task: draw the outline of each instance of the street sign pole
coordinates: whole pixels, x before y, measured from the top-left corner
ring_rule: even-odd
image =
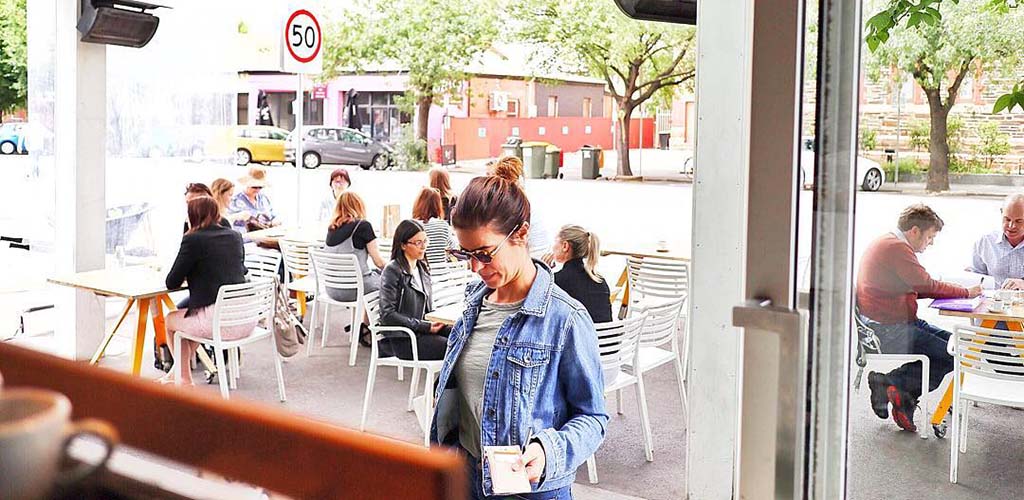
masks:
[[[321,25],[318,19],[318,2],[311,0],[292,0],[287,11],[284,24],[281,51],[281,71],[296,74],[296,92],[293,104],[293,111],[295,118],[295,126],[293,130],[296,197],[296,222],[301,223],[302,170],[304,169],[303,152],[303,112],[304,104],[303,87],[305,74],[318,74],[322,72],[322,36]]]
[[[296,97],[293,102],[293,106],[295,114],[295,127],[293,132],[295,143],[295,163],[296,185],[296,221],[302,221],[301,214],[301,190],[302,171],[304,168],[302,145],[303,115],[304,108],[303,99],[303,73],[297,73],[297,84]]]

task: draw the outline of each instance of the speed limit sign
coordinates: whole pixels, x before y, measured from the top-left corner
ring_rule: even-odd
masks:
[[[294,7],[289,10],[284,26],[282,41],[282,70],[291,73],[316,74],[322,72],[322,33],[320,21],[312,9],[308,7]]]

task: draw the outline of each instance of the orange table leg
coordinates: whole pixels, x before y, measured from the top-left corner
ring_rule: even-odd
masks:
[[[932,425],[941,425],[952,404],[953,394],[953,384],[950,382],[943,396],[932,415]],[[1006,322],[1008,330],[1019,332],[1024,331],[1024,325],[1018,322]],[[981,327],[994,329],[997,323],[995,320],[983,320],[980,325]]]
[[[163,300],[158,296],[157,298],[153,299],[153,322],[155,335],[154,340],[157,347],[167,344],[167,335],[165,323],[165,317],[163,311]]]
[[[307,303],[306,292],[296,292],[296,297],[298,301],[300,315],[303,319],[306,315]]]
[[[167,307],[168,312],[176,310],[176,305],[170,298],[168,294],[162,294],[159,298],[162,303]]]
[[[133,347],[132,364],[132,375],[140,375],[147,322],[150,305],[152,299],[148,298],[138,299],[137,305],[138,317],[137,329]]]
[[[108,333],[99,347],[90,360],[90,364],[96,364],[100,358],[104,355],[106,349],[114,336],[126,317],[135,301],[135,299],[128,299],[124,308],[117,322],[112,330]]]
[[[621,290],[622,296],[620,304],[620,308],[618,317],[621,319],[625,317],[628,307],[630,290],[628,280],[628,267],[625,267],[620,275],[616,285],[616,290]],[[610,299],[613,304],[616,302],[617,293],[611,295]]]

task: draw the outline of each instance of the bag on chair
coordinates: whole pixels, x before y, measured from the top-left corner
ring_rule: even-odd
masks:
[[[279,354],[284,357],[291,357],[299,351],[299,346],[306,343],[307,332],[297,317],[296,313],[292,311],[289,301],[287,289],[284,285],[277,284],[277,297],[273,319],[273,328],[276,346]]]

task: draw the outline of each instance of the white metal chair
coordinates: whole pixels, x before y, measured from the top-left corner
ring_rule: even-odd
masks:
[[[437,264],[431,263],[430,265],[431,275],[436,277],[439,276],[443,276],[449,273],[458,272],[471,272],[469,269],[468,261],[450,261]]]
[[[855,377],[854,385],[855,391],[859,392],[863,373],[869,362],[886,362],[892,364],[903,364],[920,360],[922,364],[922,397],[929,387],[930,373],[930,362],[927,356],[911,354],[882,354],[880,341],[872,328],[865,322],[859,312],[855,307],[854,316],[855,325],[858,337],[857,350],[855,361],[858,366],[858,370]],[[923,424],[918,428],[921,439],[927,439],[928,435],[926,429],[930,420],[928,405],[922,403]]]
[[[350,345],[349,367],[355,365],[358,349],[359,326],[363,317],[363,276],[356,256],[352,254],[340,254],[319,250],[311,250],[310,254],[316,282],[316,294],[310,322],[310,336],[307,342],[307,355],[311,354],[315,330],[316,312],[322,309],[323,321],[321,332],[321,347],[325,347],[328,334],[328,320],[331,306],[340,306],[349,309],[352,315],[349,323]],[[339,301],[332,298],[327,293],[328,289],[340,291],[350,290],[354,295],[353,301]],[[322,303],[322,308],[317,306]]]
[[[642,377],[644,373],[668,363],[674,363],[683,416],[686,415],[687,402],[684,372],[685,361],[681,345],[685,345],[686,339],[680,339],[680,332],[686,331],[679,328],[677,323],[687,298],[683,297],[662,304],[642,309],[635,309],[633,315],[647,314],[640,336],[638,357],[639,366],[629,362],[628,367],[632,373]],[[622,414],[621,389],[617,394],[617,412]]]
[[[969,326],[958,327],[948,344],[948,350],[954,358],[952,419],[950,451],[950,483],[957,483],[959,454],[966,452],[969,415],[970,407],[966,402],[980,402],[1024,409],[1024,333]]]
[[[625,368],[629,365],[639,366],[639,345],[641,332],[646,318],[645,313],[622,320],[596,324],[600,360],[605,380],[605,395],[612,394],[631,385],[635,387],[645,455],[647,461],[653,461],[653,447],[651,441],[650,423],[646,400],[646,394],[642,377],[633,374]],[[593,484],[598,484],[595,456],[590,456],[587,460],[589,481]]]
[[[295,292],[298,299],[300,316],[306,316],[306,297],[316,292],[316,282],[312,275],[312,266],[309,255],[310,248],[316,248],[318,244],[308,241],[285,239],[280,239],[279,244],[285,269],[285,284],[288,291]],[[317,307],[314,302],[313,308]]]
[[[410,385],[408,401],[408,410],[417,410],[417,418],[424,431],[424,446],[429,446],[430,421],[433,413],[433,393],[434,377],[438,375],[443,365],[443,360],[419,360],[416,334],[405,327],[383,326],[379,324],[380,316],[379,292],[372,292],[364,296],[365,307],[370,321],[370,328],[373,333],[369,370],[359,430],[364,431],[378,366],[394,366],[400,369],[412,368],[412,380]],[[379,343],[385,339],[385,333],[409,336],[413,355],[413,360],[404,360],[395,356],[380,358],[379,353]],[[420,369],[426,372],[422,406],[416,408],[414,404],[414,396],[418,386]]]
[[[459,271],[451,271],[441,275],[433,274],[433,267],[432,270],[431,278],[432,288],[432,304],[435,309],[445,307],[463,302],[465,298],[465,290],[468,285],[474,283],[480,279],[478,275],[466,269]]]
[[[219,290],[213,313],[213,330],[212,339],[195,336],[184,332],[176,332],[173,344],[173,357],[181,362],[181,340],[189,340],[202,344],[211,345],[214,349],[215,359],[221,394],[224,399],[229,399],[229,383],[231,388],[237,388],[237,381],[240,375],[236,348],[249,344],[262,341],[269,344],[275,365],[280,401],[286,401],[281,358],[277,350],[272,324],[276,294],[274,282],[264,280],[233,285],[224,285]],[[241,325],[256,325],[251,333],[242,339],[226,340],[222,338],[222,329]],[[223,354],[226,349],[232,350],[230,371],[226,371],[226,361]],[[174,372],[175,385],[181,385],[180,371],[176,368]]]
[[[246,251],[244,260],[244,264],[247,269],[250,279],[257,279],[264,278],[274,280],[278,279],[278,270],[280,266],[282,258],[282,253],[272,250],[255,249]]]
[[[689,267],[687,262],[649,257],[629,256],[627,260],[627,273],[630,290],[631,302],[651,304],[684,297],[688,294],[688,281]]]

